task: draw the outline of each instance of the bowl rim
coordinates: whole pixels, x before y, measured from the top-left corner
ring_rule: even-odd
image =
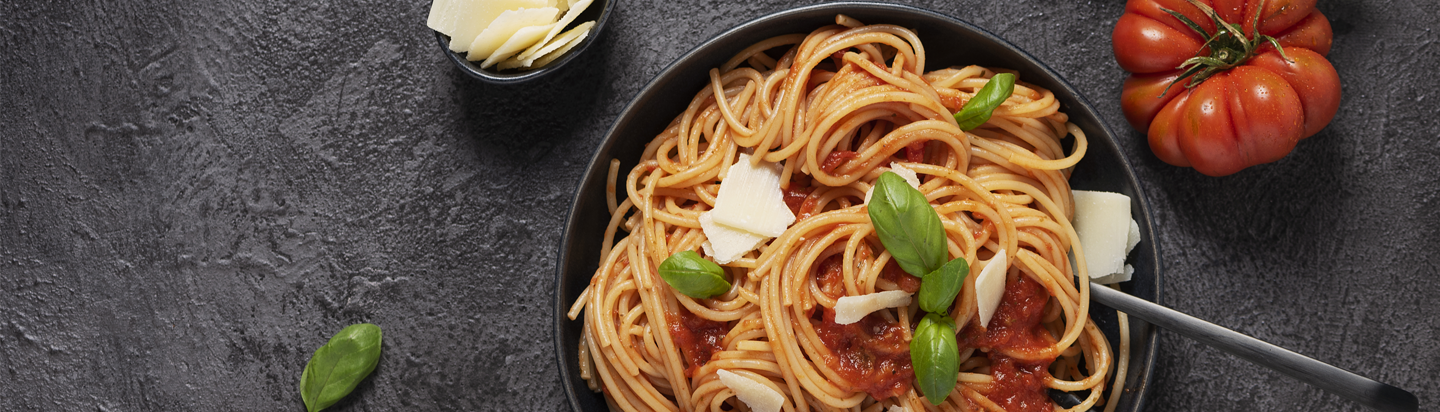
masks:
[[[432,30],[436,37],[440,50],[456,68],[470,77],[485,82],[495,84],[515,84],[528,82],[554,72],[558,71],[585,51],[604,33],[604,29],[614,7],[615,0],[592,0],[603,3],[593,27],[581,43],[547,66],[542,68],[511,73],[503,73],[488,69],[483,69],[473,62],[468,60],[459,53],[451,51],[448,46],[450,39],[448,35]],[[590,14],[594,10],[588,9],[579,15]],[[573,23],[586,21],[578,16]]]
[[[591,160],[577,183],[559,242],[553,292],[553,333],[557,365],[568,406],[575,411],[583,411],[573,380],[578,379],[567,366],[568,351],[563,341],[567,323],[572,323],[566,315],[571,303],[562,300],[568,263],[576,252],[568,245],[577,225],[586,187],[585,183],[597,168],[611,161],[607,156],[617,141],[616,132],[629,121],[635,109],[662,84],[679,75],[675,72],[687,62],[724,49],[724,45],[747,32],[769,24],[773,21],[804,17],[814,13],[849,13],[868,12],[909,14],[918,18],[933,19],[975,34],[1028,61],[1043,75],[1056,83],[1052,90],[1060,88],[1073,97],[1077,106],[1064,108],[1072,119],[1083,116],[1093,119],[1101,137],[1090,136],[1090,146],[1103,145],[1115,153],[1120,163],[1121,178],[1136,191],[1129,194],[1132,200],[1132,217],[1139,221],[1143,241],[1149,240],[1147,247],[1137,247],[1126,261],[1143,260],[1146,270],[1153,273],[1152,281],[1131,286],[1153,294],[1152,302],[1163,304],[1163,269],[1160,246],[1156,239],[1152,209],[1130,163],[1119,146],[1114,133],[1088,100],[1062,76],[1030,53],[982,28],[960,19],[936,12],[908,5],[848,1],[800,6],[762,15],[725,30],[696,46],[669,64],[640,89],[619,113],[596,148]],[[1139,352],[1142,365],[1130,364],[1131,372],[1126,375],[1138,377],[1138,382],[1127,381],[1127,386],[1138,384],[1133,393],[1135,411],[1144,410],[1153,378],[1159,343],[1158,328],[1139,319],[1130,317],[1132,353]],[[1105,306],[1093,301],[1092,309]],[[1133,332],[1137,329],[1141,330],[1138,337]],[[1137,262],[1137,272],[1143,270]]]

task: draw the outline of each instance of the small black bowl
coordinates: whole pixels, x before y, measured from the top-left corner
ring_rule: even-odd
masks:
[[[1020,80],[1051,90],[1072,122],[1086,133],[1089,143],[1086,155],[1075,168],[1069,183],[1076,189],[1118,192],[1131,197],[1131,215],[1140,226],[1141,241],[1126,259],[1135,269],[1132,281],[1120,284],[1123,292],[1161,304],[1162,267],[1149,204],[1134,173],[1120,149],[1115,136],[1085,98],[1064,79],[1033,56],[989,32],[952,17],[903,5],[867,3],[830,3],[787,10],[746,22],[707,41],[666,68],[624,109],[600,145],[578,187],[566,225],[558,257],[554,312],[557,360],[566,397],[575,412],[599,412],[608,410],[602,394],[590,392],[579,376],[578,349],[583,321],[570,321],[566,315],[571,304],[587,286],[600,261],[599,250],[609,216],[605,198],[606,178],[610,159],[620,159],[622,171],[635,167],[646,145],[690,102],[696,92],[709,85],[708,69],[719,66],[742,49],[761,40],[781,34],[803,33],[834,22],[836,14],[845,14],[868,24],[887,23],[914,29],[926,48],[926,69],[973,64],[1018,70]],[[1124,386],[1118,392],[1118,411],[1142,411],[1158,347],[1158,328],[1133,317],[1129,321],[1131,348]],[[1118,345],[1119,324],[1115,310],[1093,303],[1089,314],[1113,345]],[[1110,388],[1108,396],[1117,396],[1117,391]]]
[[[601,35],[615,3],[611,0],[594,0],[565,30],[584,22],[595,21],[594,25],[585,39],[575,47],[568,51],[561,57],[542,68],[530,70],[496,70],[494,67],[483,69],[475,62],[467,60],[464,54],[454,52],[449,49],[450,37],[439,32],[435,32],[440,49],[458,69],[472,77],[488,83],[501,84],[514,84],[536,79],[558,70],[588,48]]]

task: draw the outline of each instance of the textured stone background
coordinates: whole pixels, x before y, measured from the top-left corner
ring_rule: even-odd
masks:
[[[310,352],[346,324],[365,321],[385,328],[385,352],[377,372],[335,410],[407,410],[564,411],[548,314],[560,228],[581,170],[622,106],[665,65],[709,37],[746,20],[796,5],[790,2],[620,2],[600,41],[559,76],[519,87],[490,86],[467,79],[444,59],[424,23],[428,0],[280,2],[88,1],[73,2],[0,1],[0,345],[0,410],[304,410],[295,385]],[[1440,206],[1439,26],[1440,6],[1433,2],[1321,1],[1337,33],[1331,59],[1341,74],[1345,96],[1335,122],[1284,160],[1222,179],[1161,164],[1120,116],[1117,96],[1124,76],[1110,54],[1109,31],[1122,9],[1121,1],[918,2],[990,30],[1038,56],[1089,96],[1117,132],[1155,207],[1165,261],[1165,299],[1176,308],[1417,393],[1424,410],[1440,410],[1439,286]],[[1164,333],[1149,410],[1360,410],[1356,405],[1172,334]]]

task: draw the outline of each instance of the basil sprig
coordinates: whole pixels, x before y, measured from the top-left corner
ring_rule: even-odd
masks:
[[[381,350],[382,334],[381,329],[375,325],[366,323],[350,325],[331,338],[327,343],[316,350],[304,369],[299,386],[302,398],[309,412],[316,412],[327,408],[346,396],[365,378],[374,370],[378,363]]]
[[[731,288],[731,284],[725,280],[722,268],[718,265],[702,257],[694,251],[683,251],[670,255],[659,267],[659,272],[662,278],[673,288],[687,296],[699,299],[707,298],[724,293]]]
[[[954,116],[961,129],[966,130],[974,129],[984,124],[991,116],[994,110],[1012,95],[1016,78],[1015,74],[1007,73],[999,73],[992,77]]]
[[[918,298],[921,309],[927,312],[946,314],[954,302],[956,297],[964,285],[964,281],[969,272],[968,262],[963,258],[957,258],[950,261],[938,269],[925,275],[918,291]]]
[[[931,312],[922,318],[910,343],[912,364],[920,391],[933,404],[938,405],[943,402],[955,385],[958,374],[958,350],[954,321],[947,316],[969,272],[969,263],[962,257],[945,262],[948,255],[944,228],[938,214],[921,193],[893,172],[884,172],[877,180],[868,208],[872,223],[882,244],[904,271],[921,278],[918,300],[922,311]]]
[[[894,172],[885,172],[877,180],[870,203],[866,206],[873,225],[882,244],[905,272],[920,277],[944,265],[946,256],[946,240],[943,227],[937,214],[923,195]]]
[[[959,370],[958,351],[954,322],[948,317],[937,313],[929,313],[919,322],[910,345],[910,353],[913,367],[920,392],[934,405],[940,405],[956,385]]]

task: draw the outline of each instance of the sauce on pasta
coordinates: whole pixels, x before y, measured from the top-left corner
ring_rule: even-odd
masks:
[[[1078,411],[1106,404],[1107,386],[1124,374],[1107,339],[1089,318],[1088,284],[1082,255],[1073,266],[1068,255],[1079,242],[1070,222],[1073,208],[1068,176],[1088,145],[1083,131],[1069,122],[1051,92],[1019,80],[1012,94],[979,129],[961,130],[951,115],[1002,69],[974,66],[927,68],[925,47],[913,31],[889,24],[868,25],[837,15],[836,24],[758,42],[708,73],[710,81],[645,148],[638,163],[627,172],[611,162],[610,220],[598,269],[568,315],[585,323],[580,350],[581,377],[617,411],[733,411],[747,408],[717,376],[721,369],[760,381],[783,397],[785,411],[993,410],[1048,411],[1055,407],[1046,394],[1051,389],[1079,395]],[[922,312],[917,304],[878,310],[847,326],[834,323],[837,299],[893,290],[917,291],[921,280],[901,270],[878,240],[863,202],[880,173],[902,166],[917,173],[921,191],[944,223],[949,258],[966,258],[972,271],[947,314],[958,326],[960,376],[944,401],[935,406],[916,390],[908,345]],[[784,232],[723,266],[732,289],[704,300],[673,291],[655,272],[673,252],[704,251],[709,240],[699,218],[713,208],[728,169],[742,153],[780,168],[783,202],[797,218]],[[978,321],[974,280],[983,262],[1003,249],[1010,258],[1005,295],[987,329]]]

